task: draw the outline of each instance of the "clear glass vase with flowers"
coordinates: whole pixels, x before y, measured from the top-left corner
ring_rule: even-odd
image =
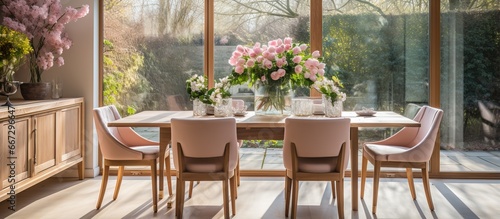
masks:
[[[308,44],[300,44],[292,43],[292,38],[288,37],[282,39],[271,40],[265,46],[257,42],[251,47],[238,45],[229,60],[229,64],[233,66],[231,84],[241,84],[248,83],[249,87],[254,87],[255,97],[255,112],[257,115],[282,114],[289,115],[291,112],[291,100],[293,95],[292,90],[296,87],[310,87],[319,78],[323,77],[325,65],[322,61],[319,51],[308,53]]]
[[[208,89],[208,82],[205,75],[199,76],[196,74],[189,78],[186,82],[186,90],[189,95],[191,101],[193,101],[193,116],[203,116],[207,114],[207,104],[211,104],[211,102],[207,95]]]
[[[331,81],[325,77],[320,80],[317,80],[312,86],[321,93],[322,93],[322,97],[324,106],[324,110],[325,116],[330,117],[340,117],[343,109],[343,103],[346,99],[346,94],[340,91],[340,88],[343,88],[343,85],[337,77],[333,76]]]
[[[231,94],[229,90],[231,86],[231,80],[229,76],[219,79],[219,81],[215,83],[214,87],[209,90],[207,95],[208,95],[211,102],[214,107],[214,116],[222,117],[226,117],[234,115],[233,114]]]

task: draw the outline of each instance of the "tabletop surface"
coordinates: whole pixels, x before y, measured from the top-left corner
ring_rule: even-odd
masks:
[[[194,118],[192,111],[142,111],[142,112],[108,123],[108,126],[113,127],[163,127],[170,128],[170,120],[173,118]],[[359,116],[353,111],[342,111],[342,117],[351,119],[351,127],[417,127],[421,125],[418,122],[391,111],[379,111],[372,116]],[[285,119],[289,117],[297,117],[306,118],[303,116],[283,116],[279,115],[273,116],[267,116],[255,115],[253,111],[249,111],[243,116],[234,116],[237,122],[237,128],[267,127],[271,126],[280,128],[284,126]],[[311,116],[307,116],[307,118],[315,118],[319,119],[324,118],[328,118],[323,115],[315,115]],[[196,117],[199,118],[214,118],[213,114],[212,116]]]

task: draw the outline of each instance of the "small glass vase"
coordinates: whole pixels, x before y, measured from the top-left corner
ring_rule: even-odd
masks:
[[[292,109],[291,111],[293,92],[290,83],[282,84],[275,84],[271,85],[259,83],[256,83],[254,87],[254,92],[255,96],[254,101],[254,110],[256,115],[291,115]]]
[[[215,103],[214,110],[214,116],[219,117],[228,117],[233,116],[232,103],[232,98],[225,98]]]
[[[332,103],[331,98],[325,95],[322,95],[324,106],[324,113],[326,117],[341,117],[343,106],[343,101],[339,100],[337,100]]]
[[[206,104],[202,102],[202,101],[198,99],[194,99],[193,102],[193,116],[203,116],[207,115],[207,109]]]

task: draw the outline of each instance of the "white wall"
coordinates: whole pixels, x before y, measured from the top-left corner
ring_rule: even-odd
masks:
[[[85,137],[84,141],[85,147],[85,177],[95,177],[98,173],[98,156],[97,137],[94,130],[92,112],[93,108],[98,106],[98,44],[98,0],[62,0],[63,7],[69,6],[78,7],[85,4],[89,4],[89,14],[75,22],[67,24],[66,31],[73,42],[72,46],[69,50],[65,50],[63,54],[65,61],[65,65],[58,67],[56,66],[42,73],[42,80],[46,82],[58,81],[63,83],[63,97],[84,97],[84,117]],[[16,80],[27,82],[29,81],[28,68],[22,67],[15,75]],[[76,167],[60,175],[76,177]],[[14,97],[22,98],[19,91]]]

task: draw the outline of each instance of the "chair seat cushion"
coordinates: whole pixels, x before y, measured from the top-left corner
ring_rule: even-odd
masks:
[[[388,145],[384,145],[372,144],[368,143],[364,145],[363,152],[366,153],[373,158],[378,161],[403,161],[407,160],[407,158],[403,158],[403,154],[409,150],[411,148],[400,146]]]
[[[158,157],[159,153],[159,146],[156,146],[151,145],[147,146],[139,146],[131,147],[129,148],[140,152],[143,153],[143,159],[146,160],[151,159],[155,159]]]
[[[308,158],[300,157],[298,159],[298,168],[299,172],[321,173],[326,173],[335,171],[337,163],[337,157],[312,158]]]
[[[185,157],[185,170],[188,172],[207,173],[218,172],[223,171],[223,157],[205,158],[195,158]]]

